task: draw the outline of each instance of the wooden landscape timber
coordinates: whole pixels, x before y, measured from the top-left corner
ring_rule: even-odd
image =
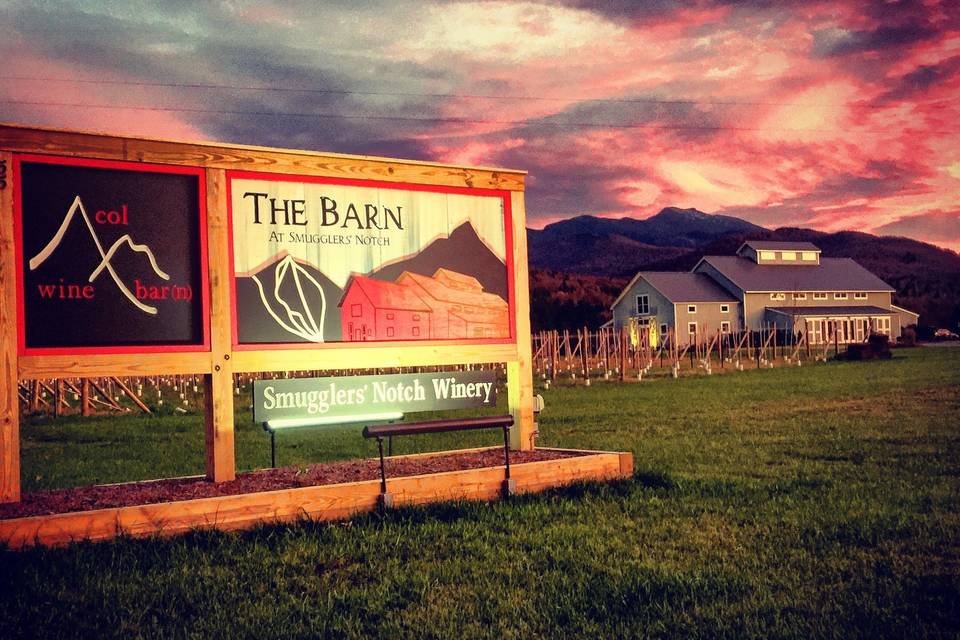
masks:
[[[159,395],[162,382],[176,376],[197,382],[203,394],[180,391],[165,400],[190,408],[204,399],[207,475],[213,482],[234,478],[233,401],[244,376],[295,371],[381,369],[491,365],[504,367],[509,408],[518,427],[512,430],[512,447],[522,449],[533,448],[534,429],[531,344],[523,171],[456,166],[417,161],[213,143],[180,142],[0,124],[0,160],[6,176],[0,194],[0,363],[0,503],[20,500],[20,451],[19,418],[21,411],[77,412],[87,416],[98,410],[150,412],[152,385]],[[424,190],[491,193],[504,200],[506,257],[513,315],[509,338],[489,341],[460,340],[322,344],[316,348],[276,349],[271,347],[236,349],[234,342],[234,320],[231,316],[233,278],[229,227],[227,183],[230,173],[243,171],[325,180],[373,181]],[[204,339],[202,347],[175,350],[24,349],[21,343],[23,327],[18,325],[20,287],[17,258],[17,211],[14,197],[22,178],[17,171],[22,157],[25,163],[58,165],[99,163],[125,169],[147,163],[160,174],[197,176],[200,185],[201,233],[203,237]]]
[[[36,545],[55,546],[83,540],[103,540],[125,535],[135,537],[178,534],[199,528],[242,529],[262,523],[289,522],[304,518],[322,521],[342,519],[377,508],[380,491],[380,480],[308,487],[71,513],[0,520],[0,542],[13,549]],[[581,456],[511,465],[511,476],[516,482],[516,493],[532,493],[581,481],[596,481],[630,477],[633,473],[633,456],[629,453],[575,451]],[[422,475],[388,478],[387,485],[396,505],[420,505],[447,500],[492,500],[501,496],[504,471],[501,466]]]

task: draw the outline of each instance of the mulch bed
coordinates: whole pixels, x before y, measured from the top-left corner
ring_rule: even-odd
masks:
[[[261,470],[240,474],[233,481],[216,484],[201,478],[169,479],[121,484],[81,487],[23,494],[21,503],[0,504],[0,519],[5,519],[205,498],[311,486],[336,484],[379,479],[379,462],[376,458],[310,465],[303,468],[295,466]],[[446,453],[420,457],[386,458],[387,478],[502,466],[504,461],[502,448],[460,453]],[[559,459],[581,455],[573,452],[535,450],[510,452],[511,464]]]

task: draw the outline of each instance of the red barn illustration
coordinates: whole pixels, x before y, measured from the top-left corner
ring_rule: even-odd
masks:
[[[392,282],[373,279],[355,274],[350,279],[340,303],[343,341],[389,340],[414,340],[430,338],[431,308],[409,289]]]
[[[494,337],[509,337],[509,311],[507,303],[497,295],[485,292],[477,278],[440,267],[432,277],[405,271],[393,282],[378,280],[356,275],[351,278],[340,304],[343,339],[347,341],[487,338]]]

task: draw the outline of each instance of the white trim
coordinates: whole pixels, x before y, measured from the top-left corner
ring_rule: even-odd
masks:
[[[891,309],[896,311],[898,313],[904,313],[911,316],[915,316],[919,321],[919,313],[911,311],[902,307],[900,307],[891,303]]]
[[[622,291],[612,304],[610,308],[612,311],[616,305],[622,300],[641,277],[641,272],[638,272]]]

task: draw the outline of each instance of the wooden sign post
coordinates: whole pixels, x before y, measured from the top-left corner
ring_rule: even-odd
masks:
[[[506,363],[509,410],[515,417],[512,447],[533,448],[533,398],[523,172],[450,166],[422,162],[204,143],[187,143],[0,125],[0,501],[20,500],[18,385],[19,380],[104,376],[203,375],[205,394],[206,476],[216,482],[234,479],[233,374],[329,369],[361,369]]]

